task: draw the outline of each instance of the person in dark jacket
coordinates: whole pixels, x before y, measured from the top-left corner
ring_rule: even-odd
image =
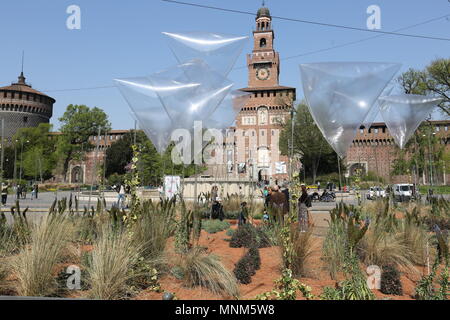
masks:
[[[273,212],[274,217],[275,221],[282,223],[284,223],[284,216],[287,212],[286,202],[286,198],[285,194],[279,191],[279,187],[275,186],[271,188],[271,190],[269,204],[269,206]]]
[[[308,220],[308,209],[307,205],[308,199],[309,196],[305,185],[301,185],[302,192],[301,196],[298,202],[299,206],[298,207],[298,217],[300,232],[306,232],[308,228],[309,221]]]
[[[286,212],[289,212],[290,208],[290,196],[289,187],[288,183],[284,183],[283,188],[281,191],[284,195],[285,196],[285,200]]]
[[[248,203],[245,202],[241,203],[241,211],[239,217],[238,225],[241,226],[245,224],[246,224],[248,217],[248,211],[247,204]]]

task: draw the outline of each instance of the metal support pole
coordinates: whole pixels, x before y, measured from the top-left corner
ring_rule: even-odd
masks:
[[[3,184],[3,171],[4,165],[3,167],[4,159],[4,119],[1,119],[1,160],[0,173],[1,171],[0,178],[0,186],[4,185]]]
[[[96,149],[95,154],[94,163],[91,175],[91,183],[89,195],[88,206],[88,210],[90,210],[91,200],[93,189],[94,179],[96,171],[97,161],[98,154],[99,150],[100,137],[101,133],[101,129],[99,126],[98,132],[96,144]]]

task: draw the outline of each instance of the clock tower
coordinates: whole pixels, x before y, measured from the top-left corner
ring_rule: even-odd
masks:
[[[291,117],[293,103],[296,98],[296,88],[279,85],[280,63],[279,53],[274,50],[274,32],[272,26],[272,19],[269,9],[264,6],[258,10],[256,17],[256,27],[253,33],[254,44],[252,52],[247,55],[248,75],[248,87],[240,90],[252,94],[237,116],[235,129],[235,141],[227,144],[226,156],[228,177],[232,176],[267,183],[279,183],[288,179],[289,159],[280,153],[279,140],[283,126]]]
[[[273,87],[279,85],[279,55],[274,49],[274,32],[272,28],[272,19],[268,8],[263,7],[258,10],[256,21],[256,28],[253,32],[254,44],[252,54],[248,55],[247,60],[249,75],[248,83],[249,87]]]

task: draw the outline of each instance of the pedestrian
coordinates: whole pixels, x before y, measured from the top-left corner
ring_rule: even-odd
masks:
[[[290,205],[289,200],[290,202],[290,197],[289,186],[287,182],[286,181],[283,185],[283,189],[281,191],[284,195],[285,196],[285,200],[286,212],[289,212],[290,210]]]
[[[23,187],[19,184],[16,186],[16,199],[18,199],[19,200],[21,196],[22,192],[21,188]]]
[[[31,192],[31,199],[32,201],[35,197],[35,186],[33,186]]]
[[[118,195],[118,206],[120,209],[124,209],[125,205],[125,194],[126,194],[124,185],[122,183],[119,188]]]
[[[320,185],[321,187],[320,181],[317,182],[318,192],[320,192]]]
[[[286,198],[284,194],[285,193],[280,192],[279,187],[276,185],[271,188],[269,204],[269,207],[273,210],[274,216],[275,221],[276,221],[282,224],[284,223],[284,216],[287,212],[286,203]]]
[[[269,204],[269,191],[267,187],[264,187],[263,193],[264,201],[264,206],[267,210],[267,208]]]
[[[248,203],[245,202],[241,203],[241,211],[239,217],[238,225],[241,226],[245,224],[246,224],[248,217],[248,211],[247,204]]]
[[[1,201],[3,206],[6,206],[8,193],[8,184],[3,184],[2,182],[1,195]]]
[[[263,221],[266,225],[269,221],[269,216],[267,210],[264,210],[263,219]]]
[[[35,184],[35,195],[36,201],[38,199],[39,187],[39,185],[37,184]]]
[[[22,185],[24,186],[21,186],[21,193],[22,199],[26,199],[26,190],[27,192],[26,187],[26,185]]]
[[[308,209],[307,204],[309,196],[305,185],[303,183],[301,186],[302,192],[302,194],[298,202],[299,204],[299,209],[298,216],[299,226],[300,232],[306,232],[308,228]]]

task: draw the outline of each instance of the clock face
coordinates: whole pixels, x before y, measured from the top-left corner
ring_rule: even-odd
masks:
[[[256,73],[257,78],[260,80],[265,80],[269,79],[270,75],[270,70],[266,68],[259,68]]]

